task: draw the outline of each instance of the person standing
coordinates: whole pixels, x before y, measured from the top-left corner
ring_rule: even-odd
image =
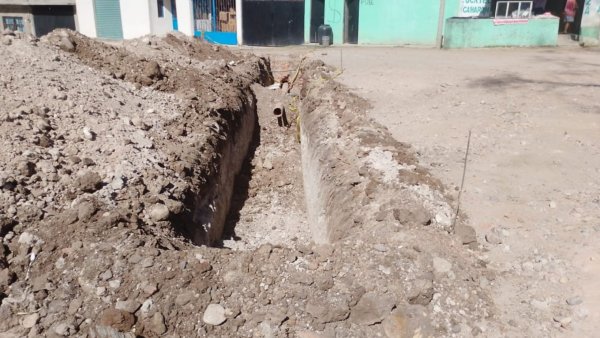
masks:
[[[566,34],[570,33],[570,30],[575,18],[577,12],[578,6],[577,1],[575,0],[567,0],[564,11],[565,24],[563,33]]]

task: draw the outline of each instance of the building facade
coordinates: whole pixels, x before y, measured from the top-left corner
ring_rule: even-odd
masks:
[[[37,36],[42,36],[57,28],[67,28],[75,30],[77,27],[77,22],[75,6],[75,0],[0,0],[0,28],[23,32]]]
[[[556,44],[558,31],[562,22],[557,16],[561,15],[565,0],[539,0],[545,4],[542,10],[554,14],[515,19],[508,17],[500,19],[494,17],[497,0],[267,0],[65,0],[76,2],[78,30],[87,36],[111,39],[126,39],[135,38],[148,34],[163,35],[172,30],[177,30],[187,35],[201,37],[210,42],[222,44],[269,45],[282,45],[316,43],[319,25],[331,25],[334,44],[417,45],[444,46],[449,48],[503,46],[551,46]],[[581,9],[576,21],[579,35],[587,42],[598,41],[600,34],[600,0],[579,0]],[[26,16],[24,16],[24,29],[28,29]],[[523,2],[529,6],[535,2]]]
[[[236,11],[236,0],[76,0],[80,32],[86,36],[110,39],[128,39],[137,38],[149,34],[162,35],[175,30],[191,36],[201,36],[208,40],[216,43],[231,44],[237,44],[238,23]]]

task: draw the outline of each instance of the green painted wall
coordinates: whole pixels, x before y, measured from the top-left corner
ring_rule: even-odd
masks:
[[[557,34],[559,22],[559,18],[537,19],[532,19],[524,24],[516,24],[494,25],[494,19],[463,19],[451,18],[446,21],[444,44],[444,48],[467,48],[490,47],[527,46],[555,46],[557,43]]]
[[[333,42],[335,44],[343,44],[344,20],[344,0],[325,0],[325,24],[332,26],[333,36],[334,37]]]
[[[372,0],[361,3],[359,15],[359,42],[365,44],[415,44],[432,45],[435,43],[438,29],[439,1],[425,0],[416,1],[414,0],[398,0],[394,1],[394,6],[390,6],[390,2],[382,0]]]
[[[417,1],[411,0],[360,0],[359,19],[359,44],[389,44],[394,45],[411,44],[434,45],[437,35],[440,0],[421,0]],[[342,44],[344,31],[344,0],[325,0],[325,23],[332,27],[334,37],[333,44]],[[445,8],[445,18],[456,16],[459,12],[460,0],[446,0]],[[305,0],[305,40],[308,44],[310,31],[311,0]]]

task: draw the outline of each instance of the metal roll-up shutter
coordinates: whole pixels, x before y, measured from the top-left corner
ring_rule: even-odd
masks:
[[[123,39],[122,25],[120,7],[120,0],[95,0],[94,3],[97,35],[99,38],[114,39]]]

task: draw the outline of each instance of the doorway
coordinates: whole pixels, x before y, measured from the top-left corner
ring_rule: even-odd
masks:
[[[311,11],[310,34],[310,43],[318,43],[318,30],[319,26],[323,25],[325,21],[324,19],[325,15],[325,9],[324,0],[311,0]]]
[[[547,0],[545,10],[560,18],[559,33],[563,33],[565,23],[564,16],[564,10],[567,0]],[[585,0],[577,0],[578,7],[576,16],[569,33],[570,33],[572,37],[578,37],[580,30],[582,16],[585,4]]]
[[[344,43],[357,44],[358,42],[359,14],[359,4],[360,0],[345,0],[344,17]]]

